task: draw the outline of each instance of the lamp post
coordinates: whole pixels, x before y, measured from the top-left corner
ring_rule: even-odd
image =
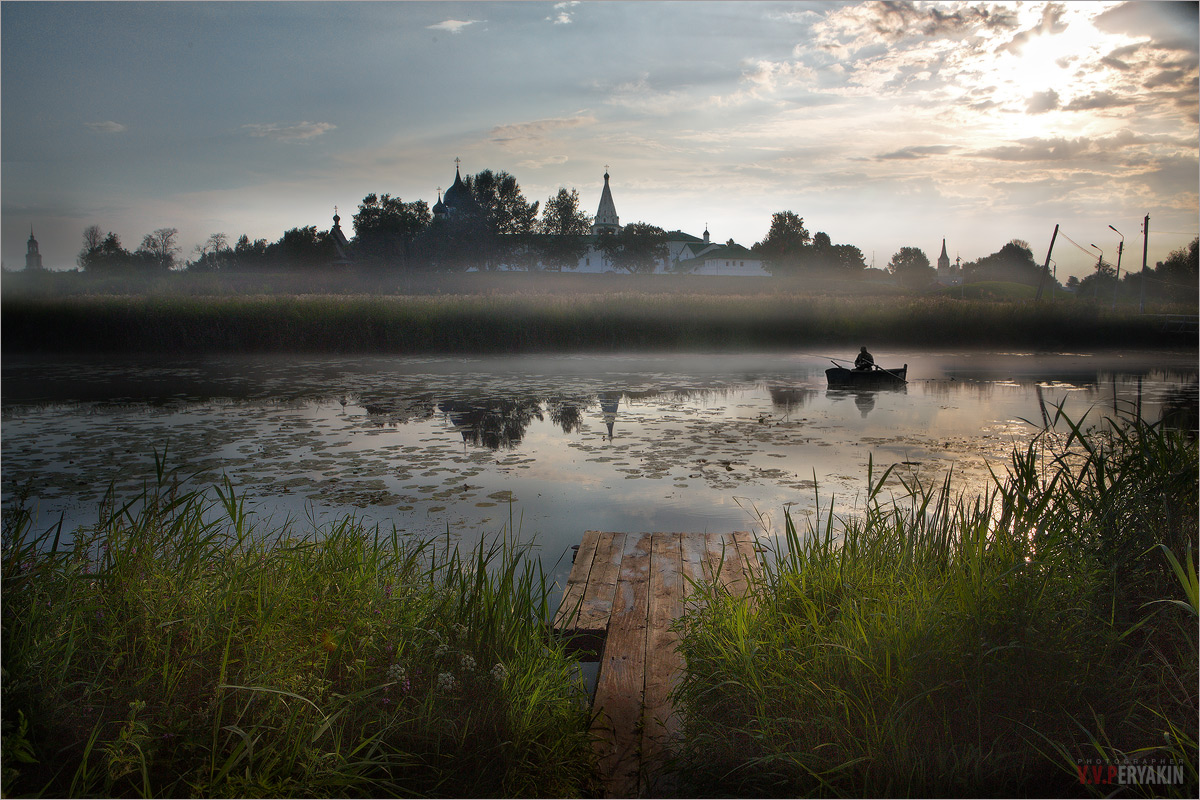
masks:
[[[1097,265],[1097,271],[1094,292],[1094,299],[1098,299],[1098,288],[1103,260],[1103,250],[1094,244],[1089,245],[1100,253]]]
[[[1116,267],[1116,282],[1114,286],[1113,301],[1112,307],[1115,309],[1119,284],[1119,278],[1121,258],[1123,252],[1124,236],[1114,226],[1110,225],[1108,227],[1121,236],[1121,241],[1118,250],[1118,259]]]

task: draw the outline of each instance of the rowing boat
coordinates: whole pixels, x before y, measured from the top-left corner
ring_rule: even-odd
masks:
[[[866,370],[849,369],[842,367],[835,367],[826,370],[828,385],[832,387],[887,387],[906,384],[907,363],[901,369],[887,369],[876,367]]]

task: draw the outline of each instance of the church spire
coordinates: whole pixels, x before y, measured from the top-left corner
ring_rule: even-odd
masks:
[[[592,230],[593,234],[606,233],[618,233],[620,229],[619,218],[616,211],[609,184],[609,178],[608,165],[605,165],[604,186]]]

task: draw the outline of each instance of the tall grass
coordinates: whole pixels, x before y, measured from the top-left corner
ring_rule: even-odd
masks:
[[[753,602],[708,588],[707,602],[680,623],[687,671],[676,697],[687,719],[679,773],[691,779],[687,792],[713,795],[982,796],[1106,794],[1122,787],[1081,783],[1079,766],[1165,759],[1184,768],[1184,784],[1127,786],[1132,794],[1197,796],[1197,588],[1196,584],[1197,441],[1136,419],[1105,429],[1088,429],[1059,415],[1063,432],[1048,431],[1020,452],[982,496],[956,494],[951,478],[934,487],[908,481],[898,497],[884,493],[890,472],[869,475],[865,506],[852,517],[826,513],[802,531],[785,515],[785,547],[777,553]]]
[[[857,345],[865,341],[887,342],[889,346],[994,345],[1042,347],[1163,346],[1195,347],[1195,340],[1163,332],[1156,318],[1079,303],[990,302],[939,297],[914,298],[834,297],[766,290],[733,294],[711,294],[695,292],[597,291],[575,294],[486,294],[365,296],[283,295],[191,297],[182,295],[37,297],[4,295],[0,322],[6,351],[128,351],[459,352],[472,353],[700,348],[792,348],[802,345]]]
[[[54,532],[32,533],[28,513],[17,507],[5,521],[3,562],[4,730],[4,793],[61,796],[572,796],[588,791],[591,769],[586,688],[559,643],[546,638],[548,587],[525,547],[504,531],[465,554],[447,544],[414,543],[348,519],[299,535],[289,526],[260,529],[228,482],[216,495],[177,491],[160,467],[160,483],[130,505],[109,508],[93,532],[60,549]]]

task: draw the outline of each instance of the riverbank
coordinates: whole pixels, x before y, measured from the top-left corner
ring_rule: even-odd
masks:
[[[576,796],[594,791],[585,689],[559,642],[544,636],[550,613],[546,583],[522,547],[501,533],[468,553],[364,528],[351,517],[321,529],[257,528],[228,483],[213,498],[177,491],[161,472],[159,486],[125,508],[104,507],[92,537],[62,553],[54,529],[38,534],[20,508],[5,515],[3,533],[4,795],[274,796],[298,795]],[[691,719],[680,764],[693,792],[715,796],[1105,795],[1115,786],[1087,780],[1092,766],[1160,762],[1179,769],[1180,781],[1135,787],[1150,795],[1195,796],[1197,708],[1196,438],[1139,421],[1105,432],[1060,418],[1054,431],[1014,454],[998,485],[978,497],[960,497],[952,484],[882,491],[889,475],[867,474],[868,496],[861,514],[824,515],[802,534],[787,521],[788,550],[773,562],[754,602],[708,590],[706,608],[683,626],[687,669],[679,696]]]
[[[717,293],[626,291],[573,294],[502,293],[492,294],[186,296],[173,294],[126,296],[39,296],[6,293],[0,303],[0,325],[6,352],[321,352],[399,354],[443,353],[620,352],[650,349],[782,349],[810,346],[856,347],[866,342],[888,347],[1019,347],[1049,350],[1088,347],[1196,347],[1196,335],[1168,331],[1158,316],[1083,302],[1025,302],[966,300],[944,297],[817,296],[801,292]]]

